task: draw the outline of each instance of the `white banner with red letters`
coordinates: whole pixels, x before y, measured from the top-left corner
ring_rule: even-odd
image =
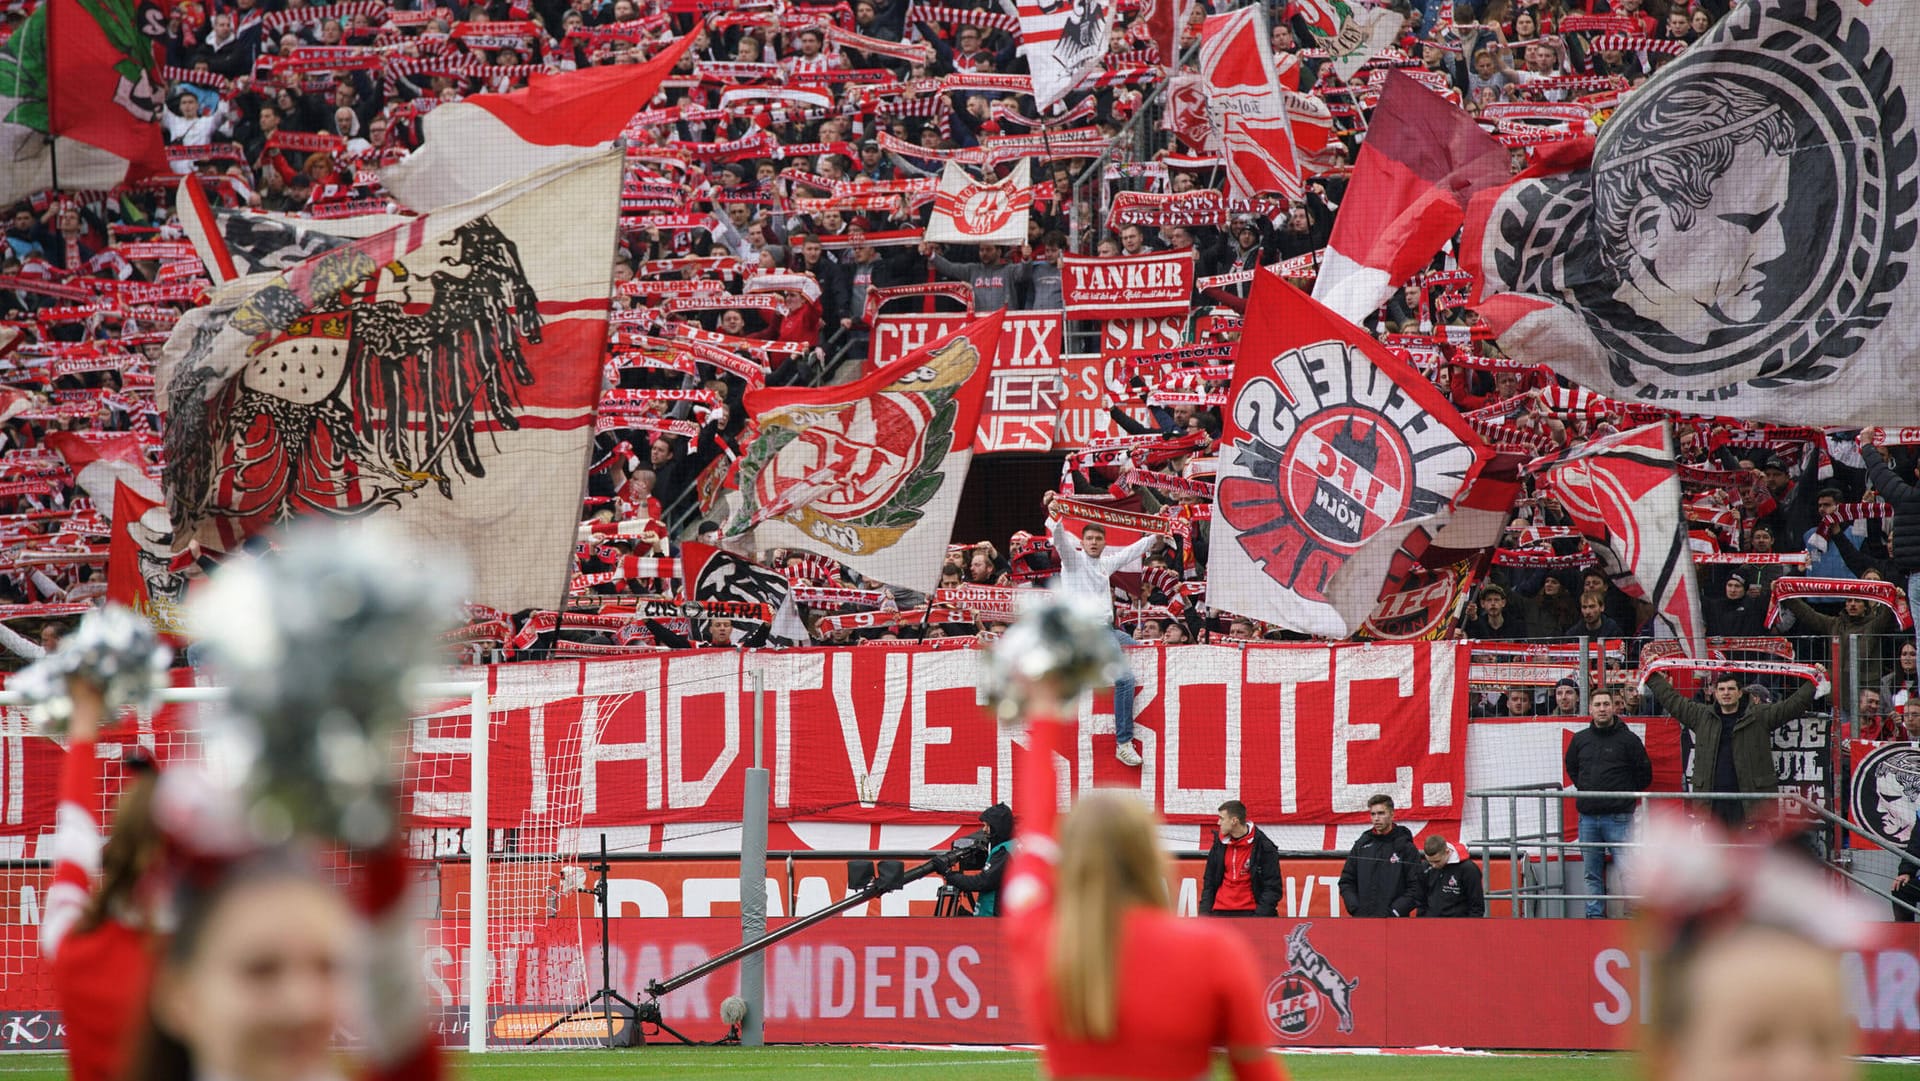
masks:
[[[1068,318],[1082,320],[1134,319],[1186,314],[1194,282],[1194,258],[1191,249],[1137,256],[1112,258],[1063,256],[1061,267],[1064,304]]]

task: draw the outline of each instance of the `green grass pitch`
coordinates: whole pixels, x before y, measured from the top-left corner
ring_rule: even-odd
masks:
[[[901,1051],[835,1047],[745,1049],[649,1047],[628,1050],[456,1055],[453,1074],[457,1081],[704,1081],[708,1079],[731,1081],[832,1081],[936,1076],[977,1081],[1031,1081],[1039,1076],[1033,1055],[1005,1050],[960,1051]],[[1638,1076],[1626,1056],[1572,1054],[1556,1056],[1449,1056],[1285,1055],[1286,1070],[1294,1081],[1403,1081],[1411,1075],[1426,1081],[1628,1081]],[[65,1081],[64,1061],[56,1054],[11,1054],[0,1056],[0,1079],[7,1081]],[[1864,1081],[1920,1081],[1920,1066],[1872,1063],[1863,1070]]]

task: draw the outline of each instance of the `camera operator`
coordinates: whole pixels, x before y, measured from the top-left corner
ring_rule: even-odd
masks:
[[[981,813],[978,818],[986,827],[989,848],[986,866],[976,874],[962,873],[942,867],[941,873],[948,886],[974,894],[973,914],[977,916],[999,916],[998,895],[1002,878],[1013,849],[1014,815],[1005,803],[997,803]]]

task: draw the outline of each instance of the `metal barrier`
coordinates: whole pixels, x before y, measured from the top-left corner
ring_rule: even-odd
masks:
[[[1797,793],[1627,792],[1584,791],[1549,783],[1468,791],[1468,800],[1478,801],[1483,836],[1466,844],[1479,853],[1483,867],[1491,867],[1497,853],[1508,863],[1509,877],[1505,890],[1487,892],[1488,901],[1505,898],[1518,918],[1570,916],[1573,904],[1636,900],[1635,894],[1569,892],[1569,852],[1580,854],[1583,868],[1588,849],[1635,849],[1641,842],[1587,842],[1566,840],[1565,800],[1581,798],[1698,803],[1773,803],[1775,822],[1790,813],[1825,822],[1831,828],[1904,860],[1903,851]],[[1828,867],[1851,883],[1889,902],[1894,908],[1920,917],[1920,909],[1851,870],[1851,850],[1824,859]],[[1538,829],[1523,833],[1518,824],[1523,803],[1536,803]],[[1509,831],[1505,836],[1490,836],[1496,804],[1504,803]],[[1537,877],[1527,874],[1536,857],[1542,866]],[[1739,847],[1737,840],[1721,847]]]

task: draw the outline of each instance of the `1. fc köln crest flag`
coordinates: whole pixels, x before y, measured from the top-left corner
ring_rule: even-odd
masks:
[[[1027,239],[1029,214],[1032,204],[1030,160],[1022,158],[1006,179],[993,183],[978,182],[954,161],[947,163],[935,196],[933,210],[924,239],[931,243],[977,244],[986,243],[1019,245]]]
[[[1659,624],[1694,656],[1704,655],[1702,619],[1670,432],[1664,422],[1598,438],[1577,447],[1538,476],[1541,493],[1556,497],[1596,554],[1610,580],[1630,596],[1653,603]]]
[[[1036,109],[1044,111],[1067,95],[1085,72],[1096,66],[1107,53],[1114,16],[1114,0],[1019,0],[1016,6],[1022,42],[1019,50],[1028,63]]]
[[[470,600],[508,611],[557,608],[564,597],[578,512],[578,479],[587,467],[604,354],[622,158],[609,148],[590,158],[548,167],[476,199],[323,253],[269,279],[239,278],[182,319],[167,343],[154,381],[165,420],[166,492],[177,552],[195,541],[209,553],[228,552],[246,538],[303,514],[349,519],[378,517],[424,549],[460,554],[472,574]]]
[[[1832,427],[1908,423],[1920,407],[1920,381],[1911,377],[1911,360],[1920,350],[1920,266],[1915,265],[1920,222],[1920,45],[1911,5],[1860,0],[1756,0],[1738,5],[1705,36],[1627,96],[1599,131],[1589,168],[1522,180],[1473,202],[1463,243],[1463,265],[1479,273],[1488,298],[1477,305],[1509,355],[1551,365],[1558,373],[1608,397],[1693,413]]]
[[[1004,316],[995,312],[935,346],[925,347],[851,384],[818,388],[749,391],[743,402],[759,429],[737,464],[734,480],[739,492],[724,529],[729,536],[747,536],[755,549],[798,548],[834,558],[862,574],[893,585],[929,591],[936,586],[974,446],[979,416]]]
[[[1440,517],[1480,466],[1486,449],[1457,412],[1418,372],[1357,328],[1269,272],[1256,274],[1236,358],[1219,459],[1208,569],[1210,606],[1306,633],[1334,637],[1348,637],[1373,613],[1402,544],[1415,529]]]

